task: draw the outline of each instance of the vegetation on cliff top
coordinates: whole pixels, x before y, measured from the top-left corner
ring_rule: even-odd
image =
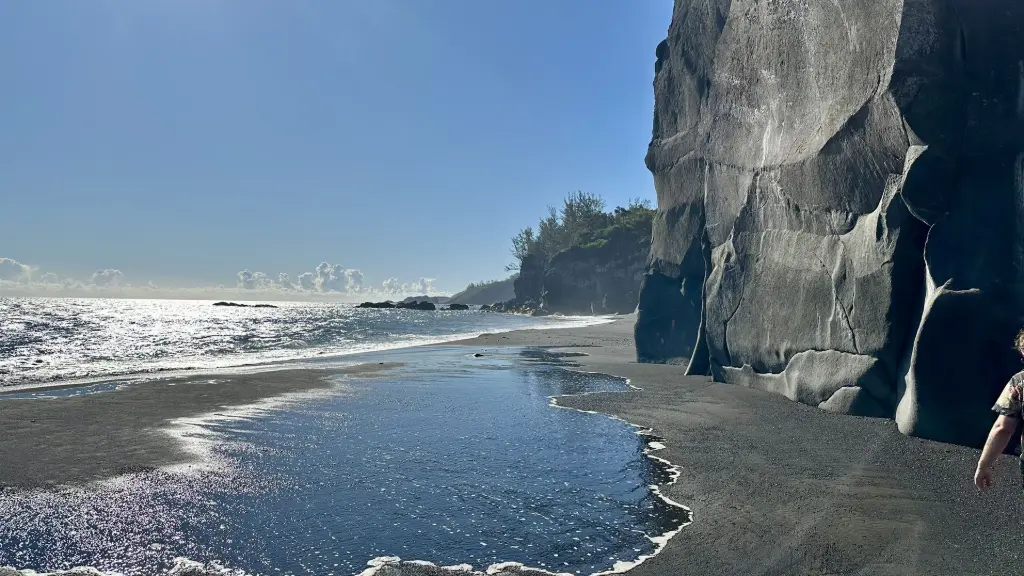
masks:
[[[600,196],[580,191],[568,194],[560,208],[549,206],[547,215],[539,221],[535,232],[533,227],[524,228],[512,238],[512,254],[516,260],[505,268],[518,271],[523,260],[529,255],[539,255],[546,261],[559,252],[577,246],[585,248],[603,248],[612,237],[625,234],[631,236],[639,243],[650,244],[652,223],[655,212],[649,201],[640,199],[630,200],[626,207],[617,207],[611,212],[605,212],[605,202]]]

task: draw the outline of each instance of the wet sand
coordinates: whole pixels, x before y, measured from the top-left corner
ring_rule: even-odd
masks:
[[[373,363],[332,370],[284,370],[251,374],[189,376],[126,385],[113,391],[50,399],[6,399],[0,393],[0,488],[34,488],[86,482],[127,473],[192,462],[196,456],[162,430],[172,419],[202,415],[230,407],[250,404],[289,393],[329,388],[328,377],[341,374],[364,376],[393,368],[398,365]]]
[[[628,573],[638,576],[755,575],[997,575],[1019,573],[1024,559],[1024,494],[1016,458],[1005,456],[998,461],[997,486],[982,494],[973,486],[972,475],[980,451],[903,436],[892,421],[831,414],[772,394],[683,375],[684,367],[635,363],[631,317],[590,328],[489,335],[462,343],[475,346],[516,345],[569,346],[589,356],[570,359],[582,369],[626,377],[642,391],[560,398],[558,404],[611,414],[652,429],[668,447],[657,454],[682,467],[679,482],[664,489],[665,495],[692,508],[694,521],[670,541],[662,553]]]
[[[458,343],[485,350],[502,346],[569,347],[588,356],[568,358],[581,369],[626,377],[643,390],[559,398],[560,405],[612,414],[654,430],[667,447],[657,453],[681,467],[681,479],[663,490],[667,497],[691,507],[694,521],[670,541],[661,554],[629,572],[637,576],[751,575],[872,575],[1017,574],[1024,560],[1024,497],[1016,459],[1006,455],[999,460],[996,487],[982,495],[971,484],[978,450],[904,437],[891,421],[830,414],[772,394],[683,375],[683,367],[634,363],[631,316],[612,323],[589,327],[487,335]],[[0,401],[0,485],[37,486],[86,480],[181,461],[190,456],[155,429],[171,418],[214,412],[218,406],[245,404],[284,393],[325,387],[324,370],[296,370],[218,378],[223,384],[202,384],[210,377],[181,379],[182,386],[144,386],[59,400]],[[372,568],[379,576],[451,573],[438,568],[407,564]]]

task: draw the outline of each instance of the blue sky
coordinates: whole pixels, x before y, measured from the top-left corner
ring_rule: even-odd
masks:
[[[671,0],[416,0],[308,1],[98,0],[87,2],[0,2],[0,76],[4,82],[0,121],[0,256],[56,274],[84,278],[101,269],[118,269],[131,282],[168,285],[233,284],[240,269],[296,276],[323,261],[360,270],[367,280],[435,278],[438,289],[458,290],[471,281],[504,276],[510,237],[575,188],[598,193],[614,206],[636,196],[653,198],[653,182],[643,163],[652,123],[654,50],[668,28]]]

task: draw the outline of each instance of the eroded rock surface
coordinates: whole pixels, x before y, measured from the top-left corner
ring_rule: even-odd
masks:
[[[552,257],[544,274],[541,307],[544,311],[568,314],[630,314],[636,309],[649,246],[646,242],[639,242],[630,232],[618,230],[607,241],[593,245],[575,246]]]
[[[657,49],[654,134],[646,159],[659,195],[651,256],[640,299],[636,338],[639,360],[689,363],[690,373],[709,373],[719,380],[770,390],[831,411],[895,418],[904,433],[970,445],[981,445],[993,417],[989,409],[1002,385],[1021,365],[1011,347],[1012,336],[1024,321],[1024,40],[1024,4],[1013,0],[926,0],[776,1],[677,0],[667,39]]]
[[[599,240],[576,245],[561,251],[548,258],[535,254],[527,255],[521,263],[518,276],[514,282],[515,299],[496,305],[498,309],[508,311],[532,311],[535,315],[556,313],[576,315],[609,314],[629,314],[636,310],[647,257],[650,250],[650,224],[633,228],[610,227]]]

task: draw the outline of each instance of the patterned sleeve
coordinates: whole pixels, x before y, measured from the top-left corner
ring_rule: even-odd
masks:
[[[1005,386],[1003,390],[992,409],[999,414],[1016,418],[1022,418],[1022,408],[1024,408],[1024,391],[1021,384],[1016,377]]]

